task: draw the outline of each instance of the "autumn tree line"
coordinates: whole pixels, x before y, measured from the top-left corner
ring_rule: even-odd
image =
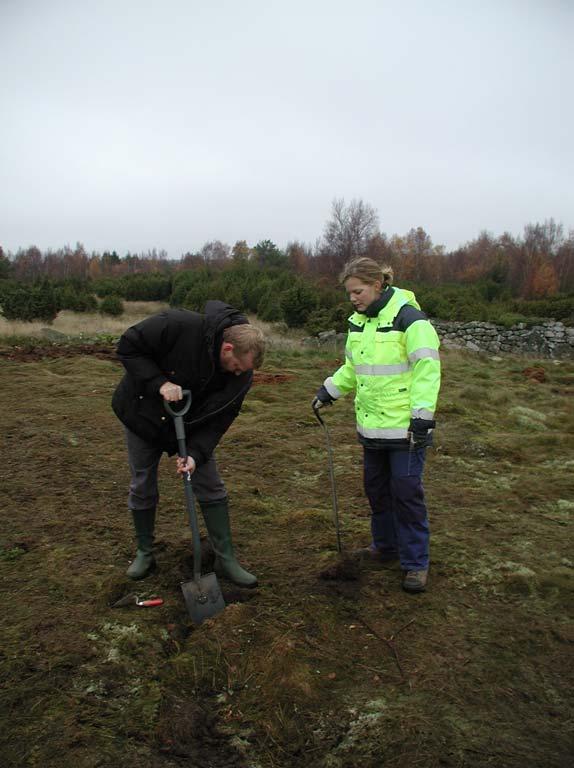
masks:
[[[60,309],[122,313],[122,300],[161,300],[177,306],[200,310],[208,298],[219,298],[270,321],[305,327],[312,333],[332,327],[343,329],[349,308],[336,277],[348,259],[362,254],[393,267],[398,285],[414,289],[424,310],[433,318],[463,320],[480,319],[506,324],[550,318],[574,322],[574,230],[567,233],[553,219],[525,226],[522,236],[483,234],[451,252],[434,243],[421,226],[403,235],[388,236],[380,230],[377,211],[361,200],[334,200],[322,237],[312,246],[293,240],[283,251],[268,239],[251,246],[241,240],[230,246],[217,240],[206,243],[198,252],[187,252],[178,259],[168,259],[165,250],[120,256],[115,250],[89,254],[81,244],[43,253],[35,246],[7,254],[0,247],[0,306],[6,318],[32,319],[41,318],[49,322]]]

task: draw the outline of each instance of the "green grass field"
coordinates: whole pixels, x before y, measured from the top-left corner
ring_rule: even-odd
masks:
[[[1,755],[5,768],[165,768],[179,766],[262,768],[451,767],[558,768],[572,764],[573,613],[574,563],[571,526],[574,509],[574,363],[446,352],[435,449],[429,452],[425,480],[432,527],[430,584],[424,596],[402,593],[399,567],[365,568],[355,580],[318,578],[337,557],[324,436],[309,407],[317,386],[338,364],[334,355],[273,350],[239,417],[218,448],[218,460],[231,497],[236,548],[247,567],[259,575],[260,587],[251,593],[222,582],[227,607],[221,615],[194,629],[186,613],[178,583],[190,575],[190,545],[182,489],[171,459],[162,462],[158,539],[158,571],[135,588],[141,596],[161,595],[166,603],[157,609],[111,609],[110,603],[134,588],[123,575],[135,548],[126,503],[128,473],[121,426],[110,410],[110,397],[122,371],[108,354],[81,354],[70,343],[48,356],[0,347],[0,407],[3,414],[1,480],[3,514],[0,565],[4,609],[1,620]],[[324,412],[333,440],[344,549],[368,543],[369,511],[362,491],[361,460],[350,399]],[[546,369],[543,383],[527,379],[522,371],[535,364]]]

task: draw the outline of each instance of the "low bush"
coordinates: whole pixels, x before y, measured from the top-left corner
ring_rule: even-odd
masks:
[[[338,333],[346,333],[348,325],[348,319],[352,312],[352,307],[347,303],[342,303],[330,308],[320,308],[310,313],[305,324],[305,330],[311,335],[316,335],[323,331],[334,330]]]
[[[515,300],[511,302],[512,309],[524,315],[530,316],[534,316],[538,318],[552,319],[574,324],[574,295],[567,296],[558,296],[537,300]]]
[[[124,313],[124,305],[121,297],[113,294],[104,297],[99,307],[99,311],[102,315],[119,316]]]
[[[29,322],[36,320],[40,320],[47,323],[52,323],[58,312],[58,304],[54,289],[50,283],[44,281],[33,285],[11,282],[4,284],[0,293],[0,308],[3,316],[9,320],[17,320]]]
[[[291,288],[283,293],[281,297],[280,304],[284,319],[288,326],[293,327],[304,327],[309,317],[317,308],[319,302],[317,292],[314,288],[303,282],[299,282]]]
[[[136,274],[113,278],[103,278],[93,281],[93,291],[101,298],[111,295],[116,295],[126,300],[133,301],[168,301],[172,292],[172,277],[161,274],[152,273],[148,274]]]
[[[263,320],[267,322],[278,322],[283,320],[283,314],[276,292],[270,287],[265,295],[262,296],[257,305],[257,315]]]
[[[98,308],[98,303],[95,295],[86,291],[78,290],[69,285],[55,288],[55,294],[59,310],[67,310],[77,312],[95,312]]]

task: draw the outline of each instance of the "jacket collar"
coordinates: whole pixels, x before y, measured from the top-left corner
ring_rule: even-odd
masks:
[[[356,311],[348,318],[350,322],[360,327],[365,324],[366,318],[375,317],[379,317],[379,322],[385,324],[390,324],[403,305],[408,304],[420,310],[420,306],[416,300],[414,293],[404,289],[388,286],[379,299],[373,302],[364,312],[360,313]]]
[[[365,310],[363,314],[370,318],[377,317],[380,312],[389,302],[394,293],[394,288],[388,285],[379,298],[372,302]]]

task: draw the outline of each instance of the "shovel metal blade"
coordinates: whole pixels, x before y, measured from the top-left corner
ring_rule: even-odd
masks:
[[[225,609],[225,603],[215,573],[210,573],[201,576],[198,580],[194,579],[180,583],[188,612],[193,622],[198,625],[206,619],[217,615]]]

